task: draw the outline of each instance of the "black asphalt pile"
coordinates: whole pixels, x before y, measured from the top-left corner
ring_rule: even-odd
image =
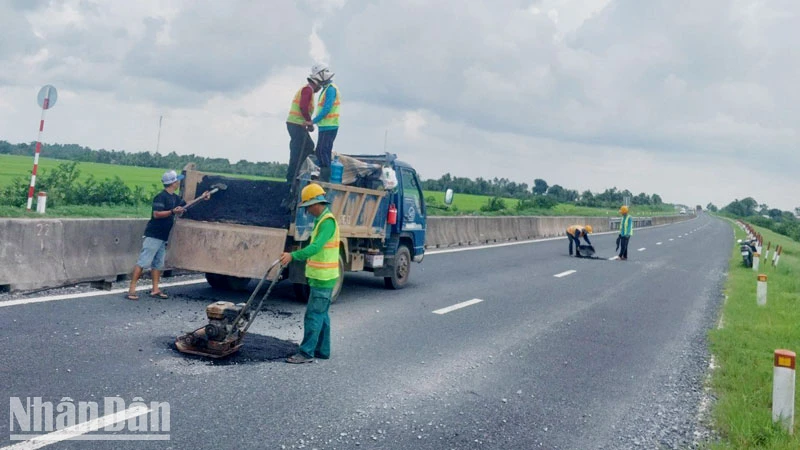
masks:
[[[288,183],[275,181],[234,179],[220,176],[205,176],[197,186],[196,193],[198,195],[207,190],[211,190],[213,184],[222,183],[227,185],[227,189],[216,192],[209,201],[201,201],[190,208],[183,217],[193,220],[212,222],[220,222],[276,228],[288,228],[291,218],[289,210],[280,204],[288,197],[290,187]]]

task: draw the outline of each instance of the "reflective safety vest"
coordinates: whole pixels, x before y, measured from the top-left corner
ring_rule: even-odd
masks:
[[[287,118],[287,122],[300,125],[303,125],[306,120],[301,111],[300,102],[302,91],[305,87],[304,85],[295,95],[290,108],[289,114]],[[310,118],[314,111],[313,94],[309,98],[308,108]]]
[[[335,231],[333,235],[324,245],[322,250],[308,259],[306,263],[305,274],[307,278],[323,281],[332,280],[339,277],[339,228],[335,218],[331,212],[327,212],[319,218],[312,233],[311,243],[315,242],[322,222],[326,220],[333,220],[335,225]]]
[[[628,215],[624,215],[621,222],[620,227],[620,235],[628,237],[632,236],[633,234],[632,218]],[[630,227],[630,233],[626,235],[626,230],[629,225]]]
[[[576,231],[580,232],[579,233],[578,236],[582,235],[586,229],[582,226],[578,225],[573,225],[569,227],[568,226],[567,233],[572,236],[576,236]]]
[[[326,98],[329,87],[333,86],[336,92],[336,96],[333,105],[327,115],[321,120],[317,124],[318,127],[339,127],[339,111],[341,95],[341,92],[337,86],[331,83],[330,85],[325,87],[319,97],[318,107],[321,109],[325,103]]]

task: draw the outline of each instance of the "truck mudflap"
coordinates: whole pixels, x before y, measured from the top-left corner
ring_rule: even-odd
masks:
[[[169,240],[166,265],[172,267],[200,272],[228,275],[239,277],[260,278],[269,263],[279,258],[284,249],[288,230],[283,229],[220,223],[203,222],[184,219],[178,219],[173,227]]]

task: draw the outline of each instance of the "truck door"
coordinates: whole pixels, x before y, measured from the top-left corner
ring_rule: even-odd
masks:
[[[424,244],[426,224],[426,214],[423,193],[415,171],[409,168],[402,167],[400,171],[401,179],[403,200],[401,209],[399,212],[401,219],[401,231],[414,235],[414,255],[421,255],[424,251]]]

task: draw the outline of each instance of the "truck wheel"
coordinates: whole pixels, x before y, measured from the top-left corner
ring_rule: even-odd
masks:
[[[310,293],[310,288],[307,284],[299,283],[293,283],[293,289],[296,299],[301,302],[306,303],[308,300]]]
[[[215,289],[222,290],[226,290],[228,289],[225,275],[221,275],[212,273],[206,273],[205,277],[210,286]]]
[[[251,281],[251,278],[246,278],[231,276],[226,276],[226,280],[228,285],[228,288],[233,291],[246,291]]]
[[[340,253],[339,260],[339,276],[336,284],[333,289],[331,297],[331,303],[337,302],[336,301],[341,292],[343,286],[344,276],[344,259]]]
[[[344,261],[341,255],[339,257],[339,277],[335,286],[334,286],[331,298],[331,303],[334,303],[337,299],[342,290],[344,275]],[[298,283],[294,283],[293,287],[296,299],[303,302],[307,302],[310,294],[310,287],[306,284]]]
[[[385,287],[389,289],[402,289],[406,284],[410,275],[411,265],[411,258],[409,249],[404,245],[400,245],[394,259],[394,264],[392,270],[392,276],[384,278]]]

